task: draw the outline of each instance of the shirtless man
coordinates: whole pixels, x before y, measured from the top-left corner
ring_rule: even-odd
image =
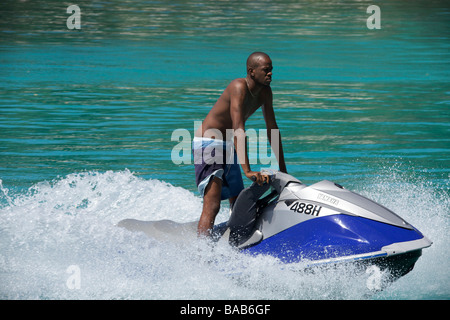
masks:
[[[270,144],[278,162],[280,171],[287,173],[281,141],[281,137],[278,133],[278,141],[272,141],[271,133],[273,129],[278,130],[273,107],[273,97],[270,85],[272,78],[272,61],[266,53],[256,52],[250,55],[247,60],[247,78],[237,78],[230,83],[206,117],[195,135],[193,145],[196,179],[199,190],[203,197],[203,208],[197,230],[199,236],[210,236],[216,215],[219,211],[221,200],[229,199],[231,205],[244,188],[237,157],[246,177],[261,185],[268,180],[268,176],[251,170],[248,157],[245,129],[245,122],[257,109],[261,107],[265,121]],[[208,163],[204,159],[199,161],[195,159],[201,157],[204,149],[216,143],[222,144],[224,155],[228,147],[235,148],[234,159],[232,165],[228,158],[220,163]],[[231,128],[234,134],[234,145],[223,140]]]

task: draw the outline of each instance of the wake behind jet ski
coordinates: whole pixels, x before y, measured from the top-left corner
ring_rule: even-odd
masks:
[[[422,249],[430,246],[432,242],[419,231],[393,212],[369,199],[348,190],[338,184],[326,180],[307,186],[288,174],[277,172],[271,176],[271,183],[260,186],[255,183],[241,192],[234,205],[229,221],[215,226],[213,234],[222,240],[228,240],[230,244],[249,254],[261,254],[273,256],[285,263],[307,262],[309,266],[346,262],[361,262],[377,266],[383,270],[387,269],[394,279],[404,275],[413,269],[415,263],[421,255]]]

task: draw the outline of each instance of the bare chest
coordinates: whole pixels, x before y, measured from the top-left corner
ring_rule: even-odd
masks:
[[[245,100],[243,107],[243,114],[246,121],[262,104],[262,103],[259,98],[249,97]]]

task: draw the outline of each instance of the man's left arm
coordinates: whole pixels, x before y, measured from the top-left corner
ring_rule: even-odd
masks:
[[[276,158],[278,162],[280,171],[286,173],[287,173],[286,164],[285,165],[284,154],[281,139],[281,135],[278,126],[276,122],[275,115],[273,107],[273,97],[271,89],[269,88],[266,98],[262,107],[263,115],[266,123],[267,133],[268,139],[271,146],[273,152],[275,152]],[[272,130],[277,130],[278,139],[275,139],[275,141],[272,141]]]

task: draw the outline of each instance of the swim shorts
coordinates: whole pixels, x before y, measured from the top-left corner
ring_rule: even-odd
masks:
[[[207,138],[194,137],[192,146],[194,157],[194,162],[196,181],[199,191],[202,197],[207,186],[213,177],[217,177],[222,180],[222,188],[221,199],[224,200],[238,195],[244,188],[241,172],[236,153],[234,149],[234,144],[230,141],[225,141]]]

